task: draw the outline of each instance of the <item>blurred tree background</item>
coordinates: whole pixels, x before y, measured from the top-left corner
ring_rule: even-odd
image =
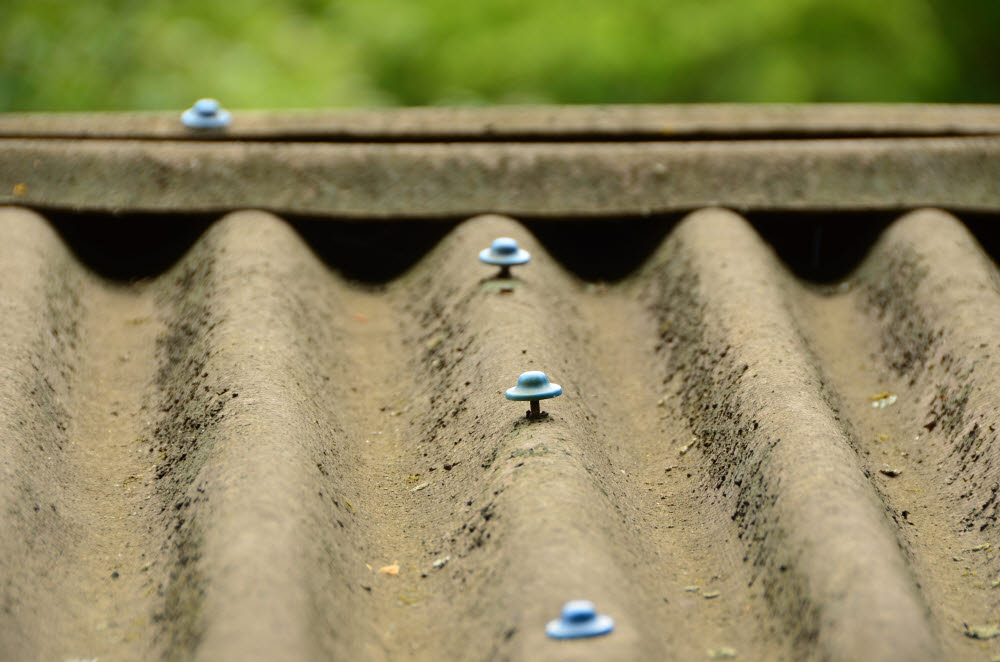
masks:
[[[181,109],[200,96],[214,96],[233,108],[292,108],[451,104],[534,103],[904,101],[1000,102],[999,0],[567,0],[251,0],[219,2],[208,0],[111,0],[83,2],[64,0],[0,0],[0,111],[33,110]]]

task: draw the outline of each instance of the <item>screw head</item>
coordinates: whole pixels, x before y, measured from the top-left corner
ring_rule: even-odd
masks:
[[[195,113],[202,117],[212,117],[216,115],[220,109],[220,105],[217,100],[208,98],[197,100],[193,106]]]
[[[518,252],[518,246],[517,241],[511,238],[502,237],[493,241],[491,245],[491,249],[495,254],[502,255],[512,255]]]
[[[494,240],[489,248],[482,250],[479,254],[479,258],[483,263],[499,266],[512,266],[524,264],[530,261],[530,253],[520,248],[516,240],[508,237],[501,237]]]
[[[546,399],[556,397],[563,393],[560,385],[551,383],[545,373],[538,371],[531,371],[520,374],[516,386],[506,391],[505,395],[508,400],[517,401],[525,401]]]
[[[203,98],[195,102],[192,107],[184,112],[181,117],[182,122],[186,127],[194,129],[207,129],[222,128],[228,125],[231,119],[230,113],[222,108],[217,100],[209,98]]]
[[[564,621],[577,623],[593,619],[597,615],[595,606],[593,602],[586,600],[573,600],[568,602],[563,606],[561,614]]]
[[[614,620],[608,615],[598,614],[593,603],[587,600],[573,600],[568,602],[563,606],[560,618],[549,622],[546,627],[546,632],[551,638],[564,639],[590,637],[606,634],[612,631],[614,627]]]
[[[537,371],[529,371],[519,376],[517,386],[524,388],[539,388],[548,385],[548,378],[544,373]]]

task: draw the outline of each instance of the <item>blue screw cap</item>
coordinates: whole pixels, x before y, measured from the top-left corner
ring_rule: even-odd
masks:
[[[516,386],[507,390],[505,394],[508,400],[517,401],[534,401],[556,397],[562,393],[562,386],[550,383],[545,373],[537,371],[529,371],[520,375]]]
[[[489,248],[482,250],[479,254],[479,260],[487,264],[499,266],[512,266],[524,264],[530,261],[530,253],[523,249],[519,248],[517,241],[511,238],[502,237],[494,240]]]
[[[609,615],[597,614],[594,603],[587,600],[573,600],[568,602],[563,606],[560,618],[550,621],[546,627],[546,632],[550,638],[565,639],[591,637],[610,633],[614,627],[614,621]]]
[[[222,108],[216,99],[204,98],[197,101],[193,106],[182,114],[181,120],[186,127],[196,129],[204,129],[221,128],[229,125],[231,118],[231,114]]]

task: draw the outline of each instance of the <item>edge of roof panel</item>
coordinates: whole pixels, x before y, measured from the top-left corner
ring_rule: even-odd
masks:
[[[700,104],[659,105],[634,105],[504,106],[469,108],[426,107],[391,109],[311,111],[258,111],[234,109],[231,127],[216,131],[198,131],[185,128],[180,121],[181,112],[23,113],[0,114],[0,138],[102,138],[113,139],[371,141],[526,140],[657,140],[766,138],[951,136],[1000,134],[1000,105],[942,104]]]
[[[708,206],[726,206],[742,211],[902,211],[927,205],[968,212],[1000,212],[1000,106],[898,105],[721,105],[568,107],[420,108],[373,111],[235,113],[232,129],[196,133],[182,127],[177,113],[0,115],[0,204],[111,213],[214,213],[255,207],[281,214],[365,219],[458,217],[490,212],[539,217],[619,217],[681,212]]]

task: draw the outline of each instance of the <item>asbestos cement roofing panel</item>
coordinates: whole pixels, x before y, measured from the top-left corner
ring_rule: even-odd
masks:
[[[834,284],[820,285],[796,277],[742,215],[718,208],[698,209],[674,226],[627,276],[611,284],[585,281],[551,257],[555,251],[514,218],[488,213],[458,223],[403,273],[379,284],[352,282],[280,214],[241,210],[220,214],[172,267],[133,283],[105,279],[55,230],[52,211],[3,206],[0,210],[0,607],[0,660],[702,660],[927,660],[987,659],[1000,653],[997,623],[1000,385],[1000,286],[996,266],[955,214],[933,208],[899,213],[852,272]],[[570,642],[547,639],[544,625],[574,598],[587,598],[617,622],[610,636]],[[539,421],[502,395],[528,370],[542,370],[564,390]],[[475,257],[498,236],[515,237],[533,258],[504,280]],[[59,149],[86,149],[87,141],[50,141],[53,169]],[[272,144],[276,158],[295,146]]]

